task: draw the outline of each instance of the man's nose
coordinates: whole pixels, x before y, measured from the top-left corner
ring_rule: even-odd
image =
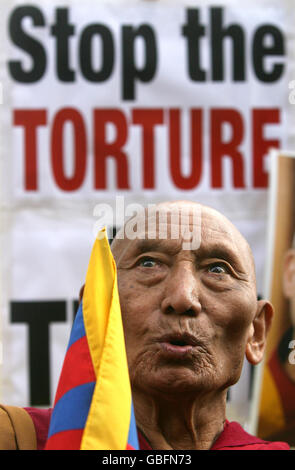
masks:
[[[165,296],[163,299],[161,307],[164,314],[173,314],[195,316],[201,311],[201,305],[199,296],[200,292],[199,281],[196,274],[194,266],[188,263],[177,267],[176,269],[172,270],[171,274],[167,280],[167,283],[165,291]]]

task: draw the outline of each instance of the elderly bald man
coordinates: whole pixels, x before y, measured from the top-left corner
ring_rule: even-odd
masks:
[[[228,388],[239,380],[245,355],[250,364],[257,364],[262,360],[266,338],[273,314],[272,306],[265,300],[257,301],[255,273],[253,258],[249,245],[232,223],[215,210],[196,203],[178,201],[171,203],[160,203],[152,213],[146,211],[133,222],[133,236],[126,237],[127,224],[118,235],[111,246],[118,270],[118,285],[133,399],[141,449],[224,449],[228,448],[259,449],[288,449],[288,444],[266,442],[248,434],[236,423],[229,423],[226,419],[226,396]],[[43,413],[45,424],[50,412],[27,410],[38,428],[36,417]],[[39,448],[43,445],[40,439]]]
[[[239,380],[245,354],[250,364],[257,364],[262,360],[266,337],[273,313],[271,304],[264,300],[257,301],[255,273],[253,258],[249,245],[232,223],[219,213],[211,208],[188,202],[161,203],[157,208],[159,216],[151,225],[147,211],[143,230],[137,232],[137,239],[115,239],[112,248],[118,271],[118,282],[128,361],[137,425],[153,449],[210,449],[224,430],[226,423],[226,396],[228,388]],[[187,214],[182,219],[188,226],[183,234],[199,234],[199,245],[190,249],[179,229],[179,238],[172,238],[172,213],[179,213],[178,224],[181,220],[181,214]],[[167,239],[160,239],[160,232],[166,232],[159,219],[162,212],[162,224],[167,224]],[[150,225],[155,238],[149,239]]]

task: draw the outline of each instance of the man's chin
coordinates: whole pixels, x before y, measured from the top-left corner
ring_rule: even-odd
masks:
[[[171,367],[161,368],[156,371],[150,372],[146,371],[135,379],[132,384],[132,388],[144,389],[150,393],[160,393],[169,396],[177,395],[179,399],[180,395],[187,394],[206,393],[220,388],[220,385],[217,380],[217,375],[212,373],[212,371],[194,371],[184,366],[179,365],[178,367]]]

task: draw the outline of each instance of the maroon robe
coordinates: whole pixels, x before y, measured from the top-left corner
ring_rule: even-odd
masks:
[[[223,431],[213,445],[210,450],[289,450],[289,445],[283,442],[271,442],[262,440],[245,432],[239,423],[226,421]],[[37,438],[37,447],[40,451],[44,449],[47,437],[52,409],[47,409],[25,408],[33,420],[35,426]],[[143,433],[138,433],[140,449],[143,450],[152,450],[152,448],[142,434]]]

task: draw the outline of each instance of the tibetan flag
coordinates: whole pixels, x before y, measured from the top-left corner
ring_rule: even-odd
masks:
[[[108,242],[105,228],[99,232],[93,247],[87,273],[83,296],[73,326],[56,394],[50,425],[46,449],[80,450],[110,450],[139,449],[136,427],[132,404],[132,400],[117,284],[116,266]]]

